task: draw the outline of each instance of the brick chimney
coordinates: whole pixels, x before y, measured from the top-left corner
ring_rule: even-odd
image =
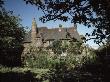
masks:
[[[31,35],[31,39],[32,43],[35,43],[36,41],[36,37],[38,32],[37,25],[35,19],[35,17],[32,22]]]

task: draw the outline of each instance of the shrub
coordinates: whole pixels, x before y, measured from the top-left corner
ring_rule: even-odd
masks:
[[[23,62],[24,66],[34,68],[32,67],[36,68],[34,67],[39,68],[49,68],[50,66],[51,60],[49,52],[48,52],[44,49],[35,48],[30,48],[30,52],[29,50],[30,53],[26,52],[29,54],[25,54],[25,56]],[[34,49],[34,52],[33,50]]]

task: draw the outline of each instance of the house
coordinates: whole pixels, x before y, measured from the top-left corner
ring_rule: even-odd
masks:
[[[59,40],[63,41],[62,42],[66,40],[67,42],[68,40],[68,42],[73,40],[73,39],[78,41],[82,41],[78,32],[77,31],[77,26],[65,28],[66,27],[61,28],[63,27],[53,28],[50,29],[46,27],[37,27],[37,25],[35,19],[35,17],[32,22],[32,26],[30,31],[27,33],[26,34],[24,38],[23,44],[25,48],[26,47],[30,45],[36,47],[47,47],[51,45],[52,45],[53,42]]]

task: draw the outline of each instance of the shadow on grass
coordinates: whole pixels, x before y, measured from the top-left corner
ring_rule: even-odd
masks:
[[[34,78],[34,74],[29,71],[28,71],[24,73],[20,73],[10,72],[4,73],[0,73],[0,82],[41,82],[40,79],[38,79]]]
[[[94,82],[110,82],[110,46],[106,46],[108,47],[105,47],[101,49],[96,51],[96,56],[97,54],[96,61],[91,63],[90,64],[91,60],[86,62],[79,70],[83,72],[87,72],[87,73],[91,74],[93,81]]]
[[[22,64],[21,59],[21,55],[24,48],[23,46],[20,46],[16,48],[4,48],[0,49],[0,64],[6,66],[10,67],[21,66],[21,62]]]

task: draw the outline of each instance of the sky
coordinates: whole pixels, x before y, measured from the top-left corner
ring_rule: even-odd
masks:
[[[33,5],[27,4],[22,0],[5,0],[5,6],[6,10],[10,10],[13,11],[14,15],[18,16],[19,14],[21,19],[22,19],[21,23],[24,27],[25,26],[29,27],[30,30],[31,27],[33,18],[37,19],[36,20],[37,26],[40,27],[44,26],[50,28],[60,27],[59,26],[59,24],[62,24],[63,27],[72,27],[73,25],[74,24],[69,21],[65,22],[63,22],[58,20],[56,21],[49,21],[45,23],[43,23],[39,20],[39,16],[40,18],[43,14],[44,13],[39,10],[39,12],[37,8],[37,7]],[[92,28],[88,28],[83,25],[79,25],[78,23],[77,28],[77,30],[80,35],[85,35],[87,33],[91,33],[92,32]],[[93,42],[93,40],[88,41],[86,44],[90,44],[88,45],[96,49],[98,48],[98,45]]]

